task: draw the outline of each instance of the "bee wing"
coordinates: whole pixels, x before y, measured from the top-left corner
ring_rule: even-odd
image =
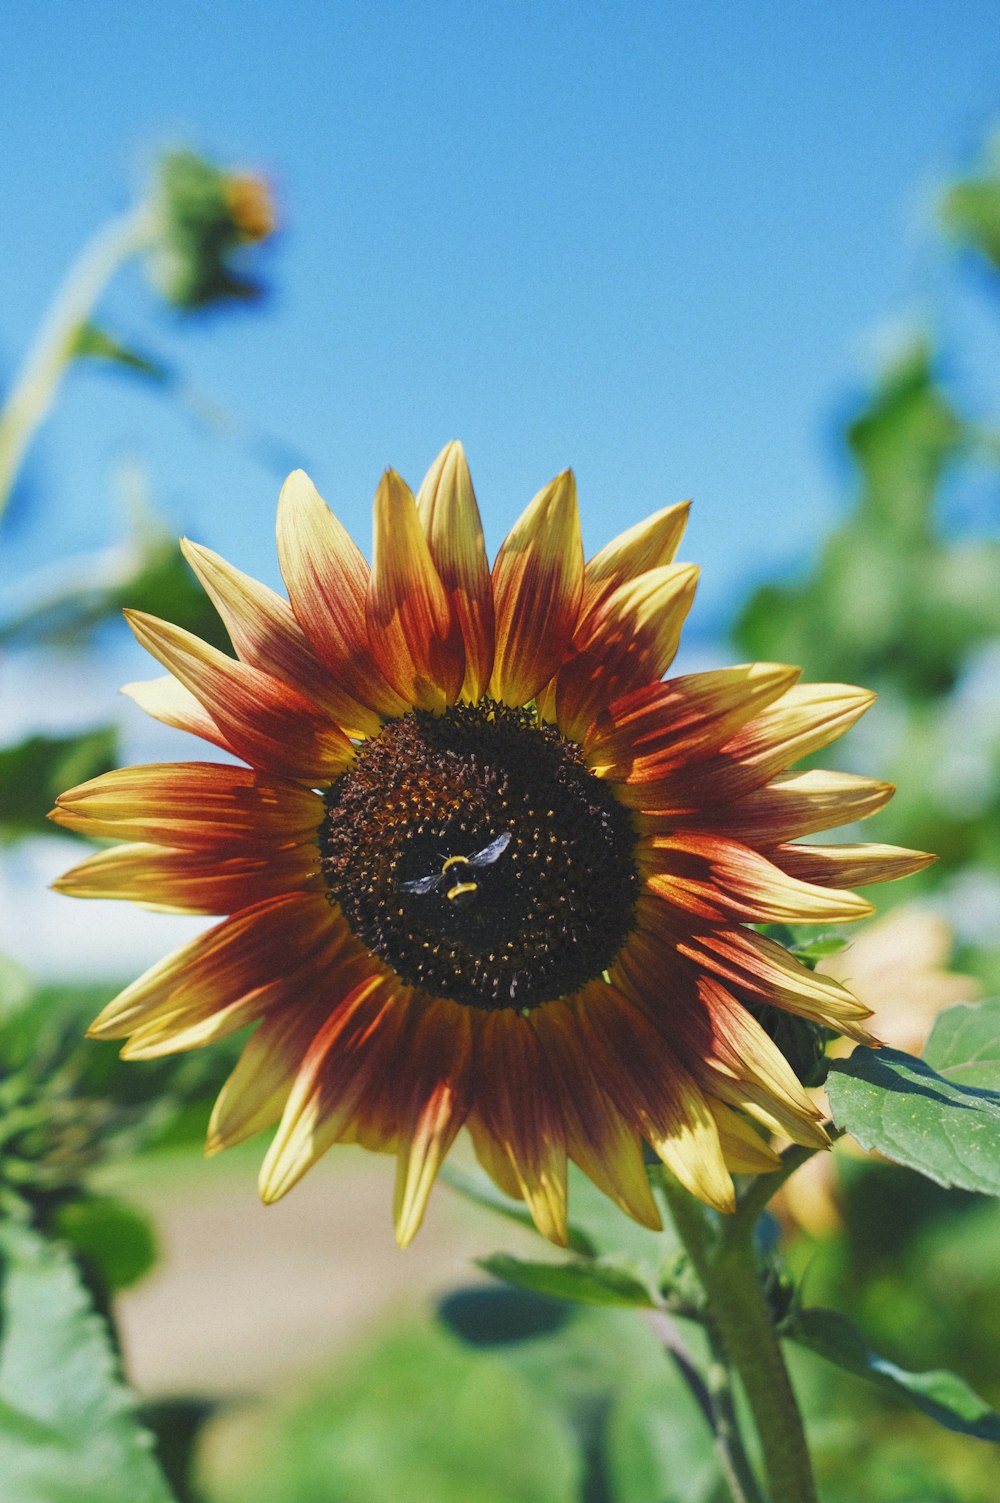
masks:
[[[467,858],[467,864],[474,868],[485,867],[495,862],[509,844],[512,838],[511,831],[504,831],[480,851]]]
[[[441,873],[431,875],[418,879],[405,881],[399,884],[399,890],[417,895],[425,895],[435,891],[443,880]]]

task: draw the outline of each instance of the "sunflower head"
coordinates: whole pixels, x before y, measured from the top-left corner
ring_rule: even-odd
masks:
[[[440,1165],[463,1126],[499,1188],[527,1201],[537,1226],[556,1243],[566,1240],[566,1162],[572,1158],[621,1208],[646,1225],[660,1224],[643,1161],[647,1145],[692,1192],[723,1211],[734,1206],[732,1174],[765,1172],[777,1164],[769,1133],[814,1146],[826,1142],[818,1111],[775,1041],[774,1010],[865,1042],[867,1009],[835,980],[812,972],[754,926],[856,920],[871,910],[850,888],[917,871],[930,857],[885,846],[801,844],[799,838],[870,815],[891,796],[891,785],[847,774],[787,769],[849,728],[873,697],[843,684],[799,685],[797,669],[765,663],[666,679],[694,593],[696,569],[674,561],[688,508],[668,507],[619,536],[585,564],[572,473],[560,474],[528,505],[489,566],[466,457],[456,442],[441,453],[416,496],[389,470],[375,494],[372,566],[300,471],[288,478],[278,509],[278,547],[287,600],[196,544],[183,546],[232,637],[232,657],[159,619],[132,612],[132,630],[168,673],[125,690],[157,719],[213,743],[228,759],[121,769],[62,795],[52,818],[76,831],[122,842],[84,861],[56,884],[72,896],[124,898],[175,911],[224,915],[221,922],[131,984],[94,1021],[94,1036],[124,1038],[128,1058],[159,1057],[255,1024],[216,1105],[208,1135],[212,1152],[278,1123],[262,1169],[261,1195],[276,1201],[333,1142],[353,1141],[397,1156],[396,1227],[403,1244],[415,1234]]]

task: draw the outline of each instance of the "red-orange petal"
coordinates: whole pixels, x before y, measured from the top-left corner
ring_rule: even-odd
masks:
[[[702,1090],[662,1034],[624,994],[602,980],[586,986],[574,1003],[578,1027],[587,1053],[596,1063],[609,1096],[681,1182],[698,1197],[722,1211],[732,1211],[735,1205],[734,1190],[722,1153],[718,1130]]]
[[[700,760],[671,769],[661,780],[643,785],[641,802],[636,806],[634,790],[623,790],[620,796],[635,808],[688,811],[740,797],[760,787],[800,758],[836,740],[873,704],[875,695],[853,686],[836,684],[795,684],[735,733],[716,752]]]
[[[293,1087],[318,1034],[352,991],[364,985],[368,971],[359,947],[349,942],[338,948],[336,944],[322,948],[297,974],[297,980],[314,983],[303,987],[298,997],[289,994],[270,1006],[259,1028],[249,1039],[236,1066],[222,1088],[210,1118],[205,1151],[211,1155],[241,1141],[277,1121],[284,1110]]]
[[[735,916],[746,922],[837,923],[862,918],[873,912],[870,904],[852,892],[816,886],[790,876],[757,851],[721,836],[691,831],[679,831],[673,834],[642,837],[637,846],[637,862],[650,892],[697,917],[714,920]]]
[[[295,471],[286,479],[279,502],[277,528],[278,556],[292,609],[312,648],[347,695],[385,717],[402,714],[409,706],[384,679],[370,652],[366,610],[370,569],[360,549],[320,497],[314,485],[302,471]]]
[[[333,1143],[351,1134],[370,1094],[385,1078],[401,1032],[406,1030],[414,1000],[412,989],[402,986],[395,977],[379,972],[363,980],[339,1003],[313,1039],[297,1073],[276,1134],[260,1171],[260,1197],[269,1204],[283,1196]]]
[[[221,729],[232,749],[250,764],[314,786],[332,782],[353,758],[353,746],[344,732],[293,689],[259,670],[230,658],[183,629],[138,611],[124,612],[138,641],[190,690]]]
[[[295,892],[252,905],[224,920],[148,969],[106,1005],[89,1029],[90,1036],[105,1039],[122,1038],[153,1025],[184,1024],[216,1013],[220,1032],[228,1032],[234,1008],[244,1008],[246,1022],[258,1014],[259,993],[316,952],[331,934],[337,935],[346,927],[343,918],[330,907],[323,894]]]
[[[584,742],[586,763],[596,775],[624,784],[644,785],[668,777],[671,771],[714,752],[794,683],[800,670],[777,663],[758,663],[674,678],[664,683],[650,683],[618,698],[594,721]],[[642,787],[623,795],[631,802],[642,798]]]
[[[135,843],[100,851],[58,878],[52,885],[55,890],[74,897],[131,900],[158,911],[213,914],[233,913],[246,906],[289,892],[321,887],[316,848],[312,843],[276,853],[260,851],[220,860],[216,855]]]
[[[493,669],[495,630],[493,592],[481,520],[462,444],[454,441],[446,446],[429,470],[417,495],[417,508],[435,566],[449,597],[464,640],[465,674],[461,691],[462,699],[474,704],[487,689]]]
[[[540,492],[517,521],[499,551],[492,573],[496,616],[496,652],[490,694],[509,705],[525,705],[545,686],[565,657],[576,629],[583,586],[583,552],[573,472],[566,471]]]
[[[620,585],[589,617],[585,628],[576,634],[573,652],[556,676],[555,708],[557,721],[563,734],[582,742],[593,719],[613,701],[641,686],[659,680],[669,667],[678,648],[682,628],[694,598],[699,571],[691,565],[667,565],[647,572]]]
[[[567,1233],[566,1131],[561,1108],[559,1091],[531,1020],[511,1008],[489,1013],[484,1017],[478,1042],[484,1066],[477,1081],[475,1112],[487,1134],[509,1159],[520,1191],[540,1232],[559,1246],[566,1246]]]
[[[771,847],[811,834],[867,818],[886,804],[895,792],[894,784],[847,773],[816,769],[779,775],[763,787],[725,802],[708,801],[704,807],[684,813],[664,811],[641,816],[641,827],[652,830],[667,823],[674,827],[679,823],[729,834],[749,845]]]
[[[297,690],[306,699],[319,706],[352,737],[365,738],[376,735],[382,723],[378,714],[346,693],[316,656],[286,600],[266,586],[237,569],[211,550],[185,539],[180,543],[185,557],[215,605],[239,658]]]
[[[415,707],[439,712],[458,699],[465,675],[465,660],[461,629],[451,609],[448,595],[439,577],[409,487],[390,469],[382,478],[375,497],[373,563],[367,598],[369,642],[372,655],[383,675],[402,698]]]
[[[591,1057],[582,1040],[575,1008],[565,1002],[553,1002],[537,1010],[536,1029],[560,1092],[569,1156],[613,1202],[642,1225],[658,1230],[663,1224],[650,1188],[639,1130],[628,1122],[609,1095],[600,1059]]]
[[[229,855],[241,849],[277,850],[299,844],[314,834],[323,818],[323,803],[313,792],[296,783],[240,765],[193,762],[152,764],[115,770],[84,783],[60,795],[51,817],[55,823],[94,838],[140,841],[188,849],[205,849]]]

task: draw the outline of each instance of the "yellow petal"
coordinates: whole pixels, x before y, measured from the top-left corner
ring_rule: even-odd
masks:
[[[586,564],[582,615],[583,619],[622,584],[650,570],[659,568],[673,562],[686,525],[691,505],[689,500],[661,510],[614,538]]]
[[[493,591],[480,516],[462,444],[453,441],[444,448],[430,469],[418,493],[417,508],[432,556],[460,626],[465,650],[465,675],[461,692],[463,700],[475,704],[488,686],[493,666],[494,640],[494,616]]]

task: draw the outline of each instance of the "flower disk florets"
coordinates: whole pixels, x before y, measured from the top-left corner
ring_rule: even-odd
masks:
[[[417,711],[394,721],[359,749],[355,765],[330,789],[320,843],[324,878],[356,935],[407,983],[479,1008],[531,1008],[574,991],[606,970],[629,934],[639,887],[631,822],[627,812],[585,767],[579,749],[527,709],[511,709],[484,696],[476,705],[454,706],[439,717]],[[507,833],[511,837],[492,858],[479,866],[473,859]]]

